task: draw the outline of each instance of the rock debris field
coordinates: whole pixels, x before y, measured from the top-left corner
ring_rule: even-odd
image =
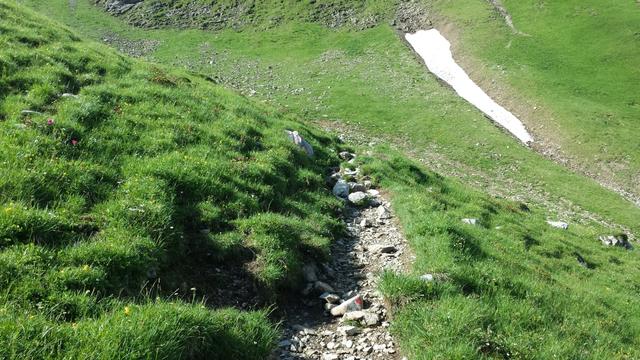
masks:
[[[405,239],[398,228],[388,202],[378,190],[371,188],[370,181],[347,181],[358,178],[359,170],[343,169],[335,171],[331,177],[335,183],[333,189],[335,195],[344,199],[347,204],[343,216],[348,235],[334,242],[329,263],[307,263],[303,269],[306,285],[300,294],[282,309],[284,313],[284,335],[271,359],[288,359],[354,360],[361,359],[407,359],[400,355],[393,338],[389,332],[390,320],[377,284],[383,271],[404,272],[407,263],[413,259]],[[346,160],[353,160],[354,154],[344,152],[339,155]]]

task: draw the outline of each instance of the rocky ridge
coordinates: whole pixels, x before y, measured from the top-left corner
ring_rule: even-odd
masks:
[[[229,28],[239,30],[247,26],[275,27],[293,18],[308,22],[317,23],[330,28],[339,28],[346,27],[358,30],[367,29],[386,22],[404,32],[417,30],[431,27],[426,4],[419,0],[404,0],[393,6],[396,14],[383,10],[367,8],[365,2],[351,1],[317,2],[312,0],[295,15],[285,15],[287,7],[297,5],[282,3],[283,8],[271,15],[264,15],[262,10],[274,5],[257,1],[225,3],[195,0],[177,3],[169,1],[119,0],[93,0],[95,4],[112,15],[121,17],[134,26],[146,28],[157,28],[170,27],[218,30]]]

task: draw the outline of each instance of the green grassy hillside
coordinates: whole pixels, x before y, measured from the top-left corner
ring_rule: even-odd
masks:
[[[232,287],[215,268],[246,272],[246,288],[256,282],[267,300],[298,280],[302,258],[327,256],[331,235],[340,228],[335,216],[341,205],[325,187],[324,170],[338,160],[332,152],[333,140],[279,114],[211,84],[203,78],[128,59],[103,46],[81,40],[70,31],[11,2],[0,1],[0,290],[0,358],[135,358],[154,352],[153,357],[162,358],[263,358],[269,351],[277,333],[264,311],[210,310],[205,306],[218,304],[219,291]],[[299,130],[318,149],[312,160],[286,137],[285,129]]]
[[[388,1],[312,2],[286,1],[210,2],[212,1],[191,1],[146,1],[132,10],[123,14],[123,18],[135,25],[219,29],[274,29],[284,24],[305,22],[328,26],[347,25],[349,29],[361,29],[394,22],[399,4],[409,4],[409,17],[428,17],[453,40],[457,55],[473,73],[473,77],[523,119],[539,141],[539,150],[598,180],[602,183],[640,198],[640,146],[635,138],[639,128],[640,108],[640,67],[637,60],[640,56],[640,11],[633,1],[598,0],[582,1],[575,0],[549,4],[532,1],[501,1],[515,23],[516,31],[511,30],[488,0]],[[268,49],[259,47],[259,54],[269,53]],[[224,48],[236,48],[225,44]]]
[[[164,64],[189,65],[206,76],[130,59],[103,46],[81,39],[68,29],[6,0],[0,0],[0,283],[0,358],[184,358],[265,359],[279,334],[266,309],[298,283],[303,259],[327,257],[331,239],[342,230],[337,218],[342,205],[325,189],[325,169],[339,164],[334,152],[346,146],[294,116],[342,118],[349,125],[389,145],[364,145],[357,160],[363,174],[387,192],[416,257],[409,274],[384,274],[381,288],[393,312],[392,329],[404,354],[412,359],[451,358],[639,358],[638,251],[604,247],[596,237],[617,230],[579,215],[585,209],[637,231],[638,209],[592,181],[572,173],[523,148],[431,78],[386,25],[360,32],[328,30],[317,24],[291,22],[267,31],[219,32],[132,29],[80,0],[72,8],[67,1],[29,1],[88,35],[99,39],[107,30],[126,40],[161,40],[161,44],[148,54]],[[528,205],[491,196],[425,169],[415,158],[433,156],[468,172],[464,182],[475,182],[482,173],[507,195],[528,199]],[[251,311],[223,307],[237,285],[260,288]],[[212,84],[212,80],[255,89],[256,97],[289,106],[287,111],[277,111]],[[566,231],[550,227],[545,220],[556,217],[561,199],[578,205]],[[286,139],[284,129],[298,129],[317,151],[312,159]],[[463,224],[462,218],[478,218],[477,226]],[[435,282],[418,280],[425,273],[434,274]],[[532,201],[539,192],[548,203]]]
[[[638,269],[640,262],[636,250],[628,251],[622,248],[606,248],[597,239],[598,234],[611,231],[597,226],[572,226],[566,231],[553,228],[545,222],[547,212],[537,207],[530,209],[522,204],[491,198],[416,167],[398,154],[382,148],[375,159],[367,159],[364,169],[393,194],[394,208],[416,255],[412,273],[407,275],[385,273],[381,287],[389,303],[395,310],[391,328],[410,359],[506,359],[578,359],[634,359],[640,357],[640,320],[636,315],[639,302]],[[428,282],[418,279],[421,274],[432,274],[435,281]],[[465,217],[478,219],[478,225],[469,225],[462,222]]]
[[[27,0],[30,5],[97,39],[107,39],[126,52],[150,40],[154,44],[143,53],[150,59],[182,68],[188,68],[207,75],[224,84],[287,109],[308,119],[332,120],[339,124],[348,124],[366,136],[390,143],[448,174],[460,177],[467,183],[484,188],[495,194],[546,204],[567,220],[578,221],[595,217],[637,231],[640,209],[587,177],[581,176],[523,147],[490,122],[480,113],[429,74],[391,27],[384,24],[362,31],[345,28],[334,30],[318,24],[292,20],[267,29],[247,27],[242,31],[226,30],[215,32],[196,30],[141,30],[107,14],[87,1],[79,1],[72,8],[66,0],[47,1]],[[504,26],[501,18],[495,16],[488,21]]]
[[[640,143],[636,140],[640,127],[640,10],[636,1],[597,0],[548,2],[511,0],[501,1],[513,19],[515,28],[526,35],[513,34],[487,0],[441,0],[435,2],[434,8],[438,14],[438,23],[447,24],[456,42],[456,51],[461,57],[466,55],[468,67],[473,68],[475,76],[504,101],[510,102],[518,113],[539,138],[546,140],[548,146],[561,156],[569,159],[571,166],[587,172],[604,183],[621,188],[636,195],[640,194]]]

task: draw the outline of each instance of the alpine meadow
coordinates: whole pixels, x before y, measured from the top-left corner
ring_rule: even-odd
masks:
[[[305,359],[338,360],[391,359],[640,359],[640,263],[637,241],[640,227],[640,5],[633,0],[313,0],[0,0],[0,359]],[[524,141],[498,119],[497,111],[515,119],[530,141]],[[500,108],[489,111],[473,101],[475,96]]]

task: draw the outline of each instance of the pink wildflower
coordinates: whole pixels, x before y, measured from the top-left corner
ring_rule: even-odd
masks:
[[[47,125],[50,126],[54,125],[55,124],[55,120],[52,118],[48,118],[47,121]]]
[[[78,144],[78,140],[76,139],[72,139],[71,142],[71,144],[75,146],[76,145]]]

